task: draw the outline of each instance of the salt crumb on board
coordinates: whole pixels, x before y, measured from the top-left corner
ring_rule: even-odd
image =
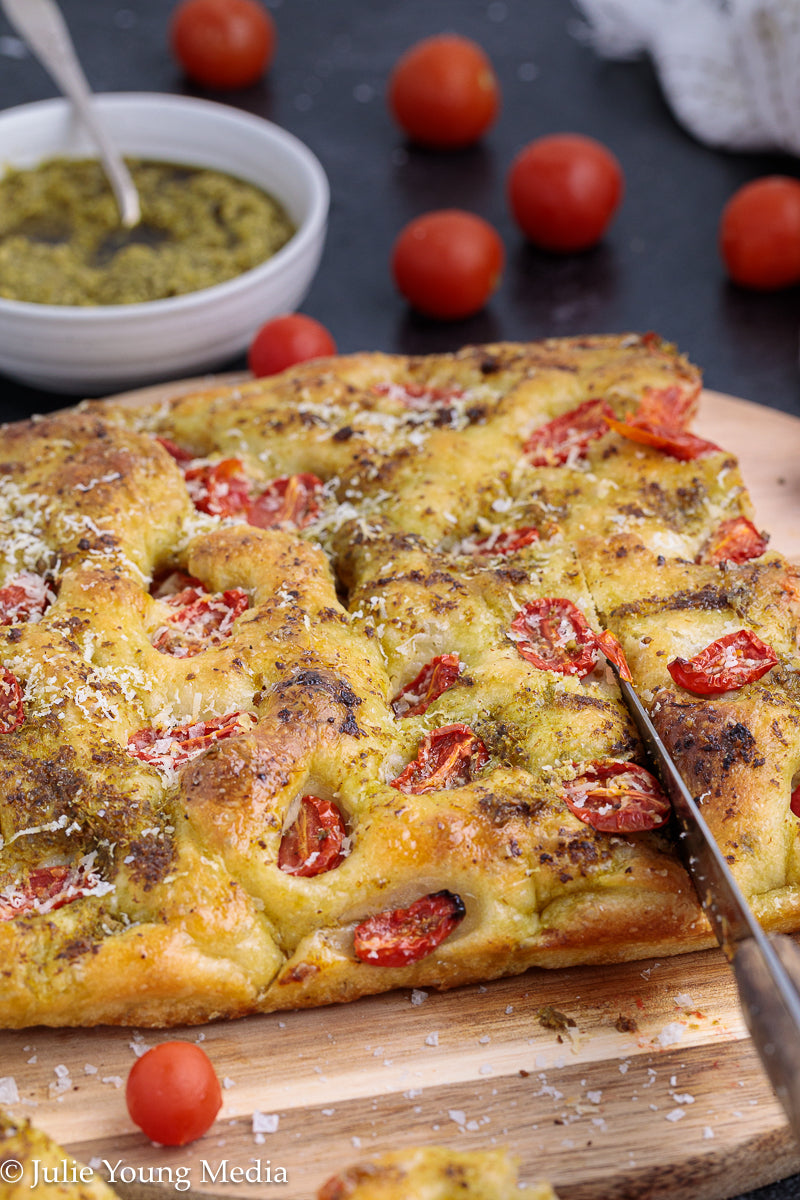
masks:
[[[431,1046],[438,1046],[439,1042],[439,1035],[437,1030],[428,1034],[425,1038],[425,1044]]]
[[[20,1098],[15,1078],[11,1076],[0,1077],[0,1104],[15,1104],[19,1103]]]

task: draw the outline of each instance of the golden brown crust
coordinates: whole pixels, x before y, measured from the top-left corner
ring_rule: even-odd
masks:
[[[502,1150],[465,1152],[434,1146],[394,1152],[350,1167],[328,1180],[317,1193],[317,1200],[412,1200],[480,1200],[558,1200],[550,1185],[542,1182],[521,1188],[517,1186],[517,1171],[514,1159]]]
[[[20,680],[26,719],[0,738],[0,980],[0,1023],[159,1025],[336,1001],[400,986],[446,987],[528,969],[674,953],[711,943],[710,933],[667,831],[605,833],[580,820],[564,803],[564,784],[597,760],[643,761],[635,731],[601,659],[584,677],[541,669],[520,653],[512,623],[523,606],[553,596],[576,605],[595,634],[607,627],[621,639],[641,692],[699,795],[743,887],[768,925],[786,929],[800,924],[800,859],[790,795],[800,776],[800,585],[788,564],[773,552],[738,565],[695,562],[721,521],[751,512],[736,464],[723,449],[685,462],[601,428],[581,453],[541,466],[524,447],[536,430],[587,401],[603,400],[624,420],[651,389],[674,389],[691,408],[700,389],[697,372],[659,339],[630,335],[476,347],[428,358],[362,354],[303,365],[285,374],[137,410],[103,403],[6,428],[0,440],[0,532],[6,545],[0,588],[28,571],[50,588],[45,612],[0,626],[0,664]],[[678,689],[665,665],[736,628],[749,628],[774,647],[780,662],[763,680],[713,699]],[[365,919],[444,892],[466,912],[444,941],[411,961],[378,965],[358,958],[353,933]],[[286,509],[278,528],[256,528],[244,507],[222,516],[197,510],[199,478],[227,460],[222,480],[247,478],[248,501],[292,474],[323,481],[307,517]],[[470,729],[483,748],[473,772],[418,795],[393,786],[436,728]],[[288,873],[280,856],[306,794],[336,808],[344,828],[342,852],[320,872]],[[393,701],[435,657],[458,655],[457,674],[423,714],[396,712]],[[499,533],[535,530],[513,553],[489,552]],[[170,731],[182,728],[195,756],[174,762]],[[46,879],[72,872],[72,893],[41,890]],[[200,628],[209,602],[214,636]],[[200,618],[185,615],[199,596]]]

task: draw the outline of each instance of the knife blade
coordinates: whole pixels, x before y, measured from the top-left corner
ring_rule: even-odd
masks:
[[[680,827],[679,850],[702,907],[733,970],[745,1021],[770,1083],[784,1110],[796,1140],[800,1144],[800,948],[786,935],[767,935],[755,918],[696,802],[632,684],[621,675],[617,664],[609,659],[625,702],[667,794]]]

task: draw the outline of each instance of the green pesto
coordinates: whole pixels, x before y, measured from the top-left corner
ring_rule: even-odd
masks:
[[[93,160],[51,159],[30,170],[9,169],[0,180],[0,297],[37,303],[86,306],[127,304],[170,297],[206,288],[249,270],[274,255],[296,231],[278,201],[255,186],[218,171],[158,162],[132,161],[128,162],[142,202],[142,224],[133,230],[122,230],[115,201],[99,164]]]

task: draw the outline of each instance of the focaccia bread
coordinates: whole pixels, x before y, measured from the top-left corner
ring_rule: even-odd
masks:
[[[559,1200],[550,1185],[543,1181],[523,1188],[517,1186],[517,1170],[514,1160],[503,1150],[464,1152],[437,1145],[394,1152],[350,1167],[328,1180],[318,1192],[316,1200]]]
[[[367,353],[309,363],[274,377],[136,407],[99,402],[4,428],[0,442],[0,776],[0,1024],[167,1024],[339,1001],[399,986],[447,987],[528,969],[669,954],[713,942],[675,850],[674,829],[603,656],[621,643],[640,687],[758,913],[774,929],[800,928],[797,826],[800,720],[797,576],[753,525],[749,501],[733,456],[686,431],[701,391],[698,372],[653,334],[476,347],[423,359]],[[675,683],[667,665],[703,653],[706,677],[728,689],[708,696]]]

